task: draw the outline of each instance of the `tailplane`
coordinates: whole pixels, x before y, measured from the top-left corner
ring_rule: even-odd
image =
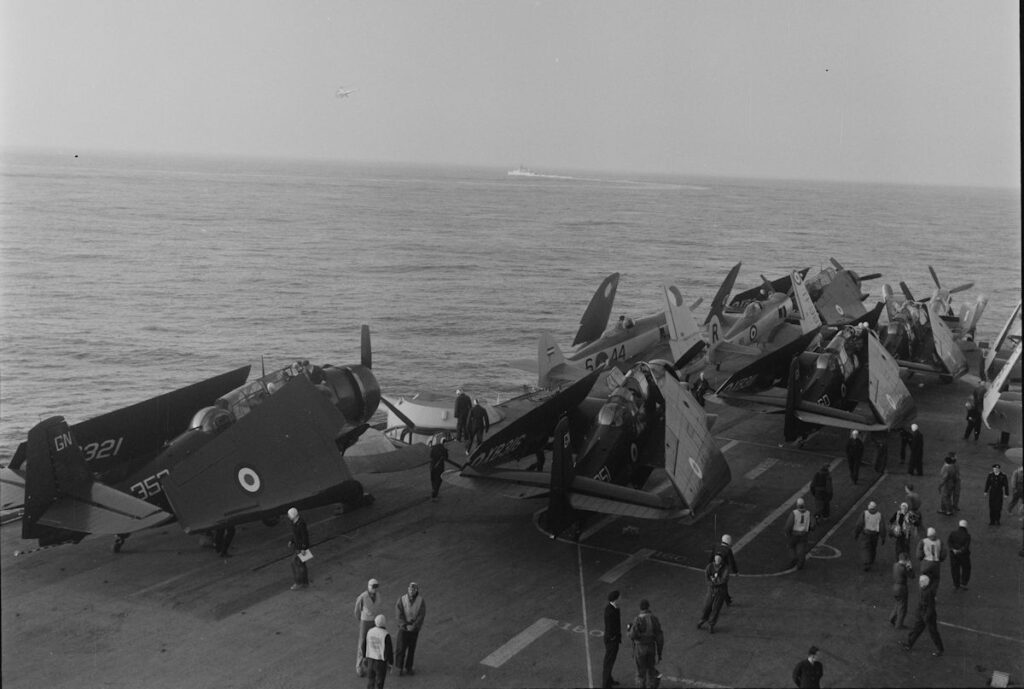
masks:
[[[39,540],[41,546],[64,542],[78,542],[87,535],[128,533],[155,526],[170,519],[171,515],[140,499],[94,481],[82,453],[63,417],[56,416],[39,423],[29,431],[26,448],[25,507],[22,522],[22,538]]]

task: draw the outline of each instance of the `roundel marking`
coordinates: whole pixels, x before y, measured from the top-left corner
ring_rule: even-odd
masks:
[[[630,460],[632,463],[636,463],[638,459],[638,448],[636,443],[630,443]]]
[[[608,359],[608,354],[605,352],[600,352],[595,358],[595,368],[603,366]]]
[[[237,473],[237,479],[241,487],[246,491],[250,493],[255,493],[259,491],[261,487],[261,481],[260,477],[256,471],[249,467],[241,467]]]
[[[756,325],[752,325],[749,330],[748,334],[751,342],[757,342],[758,330]]]
[[[690,463],[691,468],[698,478],[702,480],[703,478],[702,470],[694,459],[693,457],[688,457],[689,465]]]
[[[845,314],[843,309],[840,304],[835,304],[835,309],[840,316],[844,316]]]
[[[799,272],[795,272],[793,275],[793,281],[798,285],[803,283],[802,277]]]

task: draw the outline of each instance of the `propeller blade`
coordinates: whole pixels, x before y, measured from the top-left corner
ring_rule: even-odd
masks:
[[[937,276],[936,272],[930,264],[928,269],[935,283],[936,287],[941,288],[942,286]]]
[[[363,324],[361,327],[361,364],[368,369],[372,369],[372,354],[369,325]]]
[[[690,308],[691,312],[696,311],[696,310],[703,302],[703,297],[700,297],[694,302],[690,305]]]
[[[867,275],[859,276],[860,281],[877,279],[883,276],[881,273],[872,273]]]
[[[742,264],[741,262],[735,265],[729,272],[712,301],[709,313],[703,325],[707,325],[713,316],[721,314],[723,308],[729,295],[732,290]]]
[[[900,281],[899,284],[904,295],[910,301],[916,301],[913,296],[908,286],[904,281]]]
[[[961,292],[970,289],[974,286],[974,282],[970,282],[958,286],[948,290],[949,294]]]
[[[842,266],[834,257],[830,257],[830,261],[834,267],[838,270],[843,270]]]
[[[381,395],[381,402],[383,402],[403,423],[408,429],[417,430],[414,422],[410,419],[385,397]]]

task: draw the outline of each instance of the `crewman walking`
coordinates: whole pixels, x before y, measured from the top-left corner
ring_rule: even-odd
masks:
[[[467,425],[468,429],[468,438],[466,442],[466,454],[469,455],[474,444],[479,445],[482,443],[484,432],[489,431],[489,417],[487,411],[480,403],[480,399],[475,399],[472,407],[470,411]]]
[[[429,467],[432,492],[431,499],[437,501],[439,490],[441,485],[445,462],[449,457],[448,451],[445,445],[445,437],[443,433],[436,433],[431,440],[430,459]]]
[[[907,613],[908,595],[908,585],[914,574],[911,562],[907,553],[900,552],[892,570],[893,583],[894,607],[888,622],[896,629],[905,629],[904,621]]]
[[[708,564],[705,570],[705,578],[708,585],[701,619],[697,625],[698,630],[706,624],[709,624],[709,633],[714,634],[714,629],[726,596],[725,592],[729,576],[729,568],[726,564],[722,555],[715,554],[712,562]]]
[[[876,503],[872,500],[859,517],[855,530],[854,537],[859,541],[862,557],[862,563],[864,571],[868,571],[873,565],[876,559],[878,545],[880,541],[884,544],[885,532],[882,528],[882,514],[878,512]]]
[[[938,657],[944,655],[944,646],[937,625],[937,611],[936,606],[937,582],[933,582],[928,575],[923,574],[919,577],[920,593],[920,598],[917,610],[917,615],[914,626],[909,633],[907,641],[898,643],[904,650],[909,652],[926,627],[937,649],[932,655]]]
[[[456,421],[456,440],[460,442],[467,440],[468,436],[467,431],[467,424],[472,403],[470,398],[461,387],[456,390],[456,396],[454,404],[454,414]]]
[[[795,507],[788,516],[785,528],[791,558],[790,567],[794,566],[798,569],[802,569],[805,564],[806,552],[811,524],[811,513],[804,507],[804,498],[798,498]]]
[[[738,568],[732,547],[732,537],[728,534],[723,534],[719,543],[714,546],[710,555],[709,564],[713,562],[716,555],[721,555],[731,574],[738,574]],[[731,606],[733,601],[728,588],[728,578],[726,578],[723,588],[724,600],[726,605]]]

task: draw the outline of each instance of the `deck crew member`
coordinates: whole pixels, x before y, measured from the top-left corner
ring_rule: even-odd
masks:
[[[911,474],[923,475],[923,436],[917,424],[912,424],[909,443],[910,451],[910,458],[908,466],[908,473]]]
[[[833,485],[831,475],[828,464],[824,464],[814,475],[811,482],[810,491],[815,500],[815,512],[814,516],[817,523],[830,517],[830,502],[833,496]]]
[[[820,681],[823,675],[823,665],[818,659],[818,655],[819,649],[815,646],[811,646],[808,652],[807,658],[799,662],[794,669],[793,674],[793,680],[796,687],[803,688],[814,689],[820,687]]]
[[[640,603],[640,612],[629,627],[629,637],[633,642],[636,671],[636,683],[638,687],[657,689],[661,676],[655,664],[661,661],[664,644],[664,635],[659,619],[651,612],[648,600],[642,599]]]
[[[456,440],[460,442],[467,440],[468,437],[466,428],[470,411],[472,404],[470,397],[464,393],[463,388],[458,388],[456,392],[456,396],[454,404],[454,415],[456,419]]]
[[[469,455],[474,444],[479,445],[482,443],[484,432],[489,430],[489,417],[487,411],[480,403],[480,399],[475,399],[472,407],[470,411],[467,423],[468,433],[468,438],[466,442],[466,454]]]
[[[295,507],[288,508],[287,515],[291,523],[292,535],[289,544],[293,551],[291,564],[293,576],[293,584],[290,590],[296,590],[307,587],[309,583],[308,569],[304,560],[300,558],[300,554],[309,550],[309,536],[306,523]]]
[[[713,634],[723,604],[725,600],[725,592],[729,576],[729,568],[726,564],[722,555],[715,554],[712,562],[708,564],[705,570],[705,576],[708,586],[701,620],[697,624],[698,629],[702,628],[704,624],[708,624],[709,633]]]
[[[365,646],[367,634],[373,627],[376,617],[383,614],[384,606],[383,599],[379,592],[379,581],[372,577],[367,584],[367,590],[363,592],[357,597],[354,607],[354,614],[359,624],[356,661],[356,674],[361,677],[365,675],[363,659],[366,655]]]
[[[715,555],[721,555],[731,574],[738,574],[738,568],[732,548],[732,537],[728,534],[723,534],[719,543],[713,547],[709,560],[709,564],[714,561]],[[724,598],[725,604],[731,606],[733,601],[728,589],[728,579],[725,580],[723,588]]]
[[[923,574],[919,577],[920,597],[915,624],[909,634],[906,642],[898,642],[904,650],[909,652],[926,627],[937,649],[932,655],[938,657],[944,654],[944,646],[937,625],[937,613],[936,606],[937,582],[933,582],[928,575]]]
[[[856,486],[858,482],[860,469],[864,451],[864,442],[860,439],[858,430],[851,430],[849,438],[846,447],[846,453],[851,481]]]
[[[882,528],[882,514],[878,512],[876,503],[872,500],[859,517],[855,530],[854,537],[859,541],[862,557],[862,563],[864,571],[868,571],[873,565],[876,559],[878,545],[880,541],[884,543],[885,537],[885,532]]]
[[[999,525],[1004,496],[1009,496],[1009,485],[1006,475],[1001,473],[1001,469],[999,464],[993,464],[991,473],[987,475],[984,490],[988,497],[990,525]]]
[[[906,616],[910,580],[915,576],[908,554],[904,552],[899,552],[897,561],[892,567],[893,584],[894,606],[888,622],[896,629],[905,629],[904,621]]]
[[[618,601],[621,593],[617,590],[613,590],[608,595],[608,601],[604,610],[604,638],[605,652],[603,661],[602,682],[603,689],[610,689],[619,683],[612,677],[612,673],[622,639],[621,626],[621,612],[618,607]]]
[[[895,553],[898,558],[900,553],[906,553],[909,557],[910,549],[910,543],[916,539],[916,529],[909,524],[909,503],[903,502],[889,520],[889,531],[893,538]],[[914,536],[911,535],[913,531]]]
[[[950,556],[951,572],[954,590],[963,589],[967,591],[971,573],[971,555],[970,551],[971,537],[967,529],[968,524],[967,520],[960,520],[957,529],[950,534],[947,540]]]
[[[798,498],[795,507],[788,516],[785,528],[791,558],[790,567],[796,566],[797,570],[804,568],[809,533],[811,526],[811,513],[804,507],[804,498]]]
[[[445,435],[442,433],[436,433],[430,441],[431,447],[429,455],[430,459],[429,469],[432,491],[432,500],[437,500],[445,464],[449,457],[448,451],[445,445]]]
[[[926,533],[926,537],[919,542],[917,548],[917,555],[921,563],[921,573],[928,575],[933,582],[937,585],[939,581],[941,572],[941,562],[945,560],[947,555],[946,547],[938,537],[935,528],[929,527]]]
[[[373,622],[374,626],[366,634],[365,656],[368,678],[367,689],[383,689],[388,667],[394,664],[394,657],[391,637],[386,628],[386,617],[381,614],[376,616]]]
[[[415,674],[413,667],[416,647],[420,630],[425,620],[426,606],[417,583],[411,582],[408,587],[407,593],[403,594],[396,603],[396,615],[398,622],[398,633],[395,654],[395,661],[398,667],[399,676]]]

